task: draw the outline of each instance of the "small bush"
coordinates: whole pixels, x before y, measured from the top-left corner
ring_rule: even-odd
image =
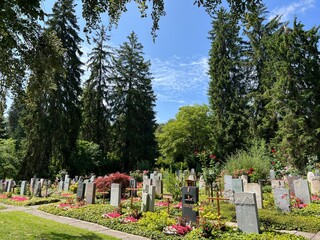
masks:
[[[98,177],[95,181],[97,187],[97,191],[99,192],[103,192],[111,189],[111,184],[114,183],[120,183],[121,185],[122,191],[124,192],[127,187],[128,189],[130,182],[130,176],[126,174],[117,172],[118,173],[113,173],[105,176],[103,177]]]

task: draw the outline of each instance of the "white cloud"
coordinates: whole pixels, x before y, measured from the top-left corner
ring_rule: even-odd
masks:
[[[187,104],[196,103],[197,100],[206,97],[209,79],[207,74],[208,68],[208,61],[207,57],[189,58],[182,59],[182,57],[174,56],[166,60],[161,60],[157,58],[151,60],[151,70],[153,74],[153,88],[157,96],[158,101],[167,102],[173,102]]]
[[[281,6],[283,7],[276,8],[270,12],[269,20],[273,18],[278,15],[280,15],[282,16],[281,20],[286,21],[290,20],[296,15],[305,13],[306,10],[310,9],[315,7],[315,0],[298,0],[300,1],[295,1],[286,6]]]

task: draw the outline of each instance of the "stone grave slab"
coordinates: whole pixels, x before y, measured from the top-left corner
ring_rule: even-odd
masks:
[[[310,193],[309,188],[308,181],[306,180],[302,180],[296,180],[292,183],[294,184],[295,196],[301,200],[302,202],[306,204],[311,203]]]
[[[41,186],[41,182],[39,181],[38,180],[35,184],[35,196],[37,197],[41,197],[42,195],[41,196],[41,191],[42,187]]]
[[[27,185],[27,181],[22,181],[21,184],[20,191],[20,195],[26,195]]]
[[[275,171],[274,170],[270,170],[269,176],[270,180],[274,180],[275,178]]]
[[[96,186],[96,184],[92,182],[90,182],[86,184],[86,203],[89,204],[94,204],[95,202]]]
[[[313,172],[308,172],[307,174],[307,178],[308,182],[312,182],[311,181],[315,176]]]
[[[133,178],[131,178],[129,182],[129,187],[131,188],[135,188],[136,189],[137,187],[137,181]],[[137,190],[132,190],[131,192],[130,190],[130,196],[131,194],[135,197],[137,197]]]
[[[288,189],[282,188],[277,188],[273,190],[273,193],[275,202],[275,206],[283,212],[287,212],[287,213],[291,211],[290,200],[290,192]]]
[[[155,204],[155,186],[149,186],[148,193],[148,211],[154,212]]]
[[[243,192],[243,180],[238,178],[239,179],[232,179],[232,189],[235,193],[239,192]]]
[[[232,176],[230,175],[224,175],[224,189],[225,191],[231,189],[232,189]]]
[[[255,193],[257,205],[258,210],[263,208],[263,199],[262,186],[260,184],[256,183],[248,183],[248,184],[244,186],[244,192],[245,192]]]
[[[315,176],[310,182],[310,188],[311,194],[316,195],[320,195],[320,176]]]
[[[78,200],[83,200],[85,195],[85,190],[86,184],[82,182],[78,182],[77,194],[76,195]]]
[[[70,180],[72,179],[69,178],[65,178],[63,190],[64,191],[66,192],[69,191],[70,184]]]
[[[117,207],[120,207],[121,199],[121,184],[117,183],[113,183],[111,184],[110,201],[110,205]]]
[[[153,182],[155,183],[153,184],[155,187],[155,191],[158,196],[162,196],[163,192],[163,184],[162,180],[158,180],[156,178]]]
[[[226,190],[222,193],[224,198],[228,198],[229,199],[228,202],[234,204],[234,191],[231,189],[227,189],[229,190]]]
[[[182,217],[192,222],[196,222],[198,215],[198,211],[194,210],[195,207],[197,207],[197,204],[199,200],[199,191],[198,187],[194,187],[190,186],[188,187],[182,187]]]
[[[259,222],[257,206],[255,193],[237,192],[235,194],[236,216],[238,227],[242,232],[249,233],[259,233],[260,231],[260,226]]]
[[[285,188],[285,181],[283,180],[272,180],[271,183],[272,190],[274,190],[276,188]]]
[[[290,191],[290,195],[291,195],[295,196],[294,185],[293,186],[293,181],[301,179],[297,176],[288,176],[286,180],[288,186]]]
[[[8,181],[7,185],[6,192],[11,192],[12,190],[13,184],[13,180],[8,180],[7,183]]]

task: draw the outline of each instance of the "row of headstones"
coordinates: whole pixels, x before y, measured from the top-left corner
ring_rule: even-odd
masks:
[[[260,231],[257,202],[256,195],[255,193],[243,192],[234,193],[234,203],[236,207],[236,218],[239,229],[244,232],[249,233],[259,233]],[[196,222],[198,215],[198,211],[195,209],[199,200],[199,188],[190,186],[188,187],[182,187],[182,217],[188,219],[192,222]]]
[[[87,183],[96,181],[95,180],[95,176],[93,175],[88,179],[83,180],[82,177],[77,176],[76,175],[74,179],[72,179],[68,176],[70,175],[65,175],[63,179],[60,180],[58,186],[59,191],[65,191],[65,192],[69,191],[70,185],[75,184],[77,182],[82,182]]]

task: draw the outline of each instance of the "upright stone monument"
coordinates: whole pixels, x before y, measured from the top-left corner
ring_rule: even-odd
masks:
[[[296,179],[297,180],[301,179],[297,176],[288,176],[286,180],[288,186],[290,191],[290,195],[293,196],[295,196],[294,186],[293,183]]]
[[[241,179],[232,179],[232,189],[235,193],[242,192],[243,192],[243,180]]]
[[[194,187],[191,186],[187,187],[182,187],[182,217],[192,222],[196,222],[198,215],[198,211],[196,210],[195,209],[197,205],[199,198],[199,191],[198,187]]]
[[[13,180],[8,180],[8,182],[6,192],[11,192],[12,190],[13,184]]]
[[[272,190],[274,190],[276,188],[285,188],[285,181],[283,180],[272,180],[271,182]]]
[[[36,188],[35,186],[35,196],[37,197],[41,197],[42,196],[41,193],[42,185],[41,187],[41,182],[39,181],[38,180],[35,184]]]
[[[315,176],[310,182],[310,186],[311,194],[315,195],[319,195],[320,193],[320,176]]]
[[[83,200],[85,195],[85,190],[86,184],[81,181],[78,182],[77,195],[77,199],[79,200]]]
[[[63,192],[64,191],[66,192],[69,191],[70,184],[70,180],[71,180],[67,174],[64,182]]]
[[[110,205],[117,207],[120,207],[121,199],[121,184],[117,183],[112,183],[111,186],[110,201]]]
[[[311,181],[315,176],[313,172],[308,172],[307,174],[307,178],[308,182],[312,182]]]
[[[309,188],[308,181],[306,180],[302,180],[296,180],[292,183],[294,184],[295,196],[301,200],[302,202],[306,204],[311,203],[310,193]]]
[[[88,182],[90,183],[86,184],[86,203],[89,204],[94,204],[95,202],[96,185],[94,182]]]
[[[129,182],[129,187],[132,188],[136,189],[137,187],[137,183],[136,179],[132,178],[131,178]],[[131,192],[130,190],[130,196],[131,194],[135,197],[137,197],[137,190],[132,190]]]
[[[236,216],[238,227],[242,232],[249,233],[258,233],[260,232],[260,228],[258,214],[257,206],[255,193],[236,192],[235,194]]]
[[[288,189],[282,188],[275,188],[273,191],[275,203],[275,206],[280,210],[287,213],[291,211],[290,200],[290,193]]]
[[[224,191],[231,189],[230,190],[232,189],[232,176],[230,175],[224,175]]]
[[[27,181],[23,181],[21,182],[20,195],[26,195],[27,183]]]
[[[244,187],[244,192],[246,192],[255,193],[256,197],[257,207],[258,209],[262,209],[263,207],[263,197],[262,188],[260,184],[256,183],[247,183]]]

